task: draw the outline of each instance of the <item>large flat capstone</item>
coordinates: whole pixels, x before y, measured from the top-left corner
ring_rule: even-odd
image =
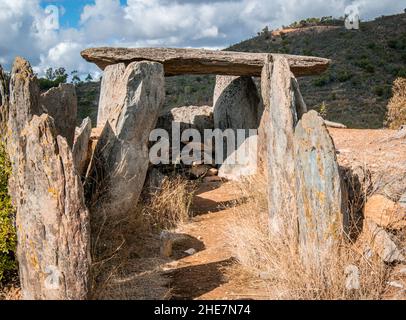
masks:
[[[172,76],[186,74],[208,74],[223,75],[246,76],[255,76],[260,77],[268,55],[267,53],[249,53],[195,49],[152,48],[118,48],[102,47],[87,49],[81,52],[82,57],[88,61],[96,64],[103,70],[110,65],[122,63],[129,64],[132,62],[147,61],[159,62],[164,65],[165,75]],[[287,59],[291,70],[297,77],[301,76],[314,75],[322,73],[327,70],[330,63],[330,59],[315,57],[288,55],[280,55]],[[271,56],[279,56],[277,53]]]

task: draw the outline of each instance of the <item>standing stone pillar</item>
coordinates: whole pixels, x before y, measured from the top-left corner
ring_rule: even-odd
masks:
[[[5,73],[3,70],[1,64],[0,67],[0,141],[4,141],[6,136],[9,107],[9,82]]]
[[[297,195],[296,199],[297,203],[299,230],[299,249],[304,262],[311,267],[322,267],[324,263],[338,248],[339,242],[342,238],[344,231],[343,222],[348,221],[346,209],[346,200],[342,191],[342,182],[336,157],[336,152],[333,141],[322,118],[314,111],[310,111],[302,117],[296,128],[294,136],[295,156]]]
[[[283,57],[276,55],[271,55],[263,70],[262,83],[262,91],[265,110],[261,125],[261,129],[267,140],[266,147],[267,157],[266,166],[268,173],[268,202],[270,217],[271,231],[277,236],[290,232],[291,239],[298,241],[300,254],[306,266],[322,270],[328,258],[333,252],[344,233],[343,223],[348,220],[346,209],[346,200],[341,188],[341,180],[338,168],[334,145],[322,118],[314,111],[306,113],[307,109],[300,92],[297,81],[291,72],[287,60]]]
[[[263,111],[262,106],[256,85],[251,77],[217,76],[214,94],[214,128],[224,131],[228,129],[233,129],[236,134],[238,129],[246,129],[246,141],[241,145],[234,145],[235,153],[228,154],[227,148],[229,141],[224,145],[224,163],[219,170],[219,176],[225,178],[233,180],[238,179],[244,176],[255,174],[257,170],[257,157],[253,148],[257,141],[257,137],[249,137],[249,129],[258,129],[261,116]],[[251,150],[245,159],[247,163],[238,163],[234,164],[228,162],[232,159],[235,159],[238,153],[243,154],[243,150]]]
[[[292,223],[296,216],[296,175],[294,161],[294,147],[293,142],[294,128],[298,119],[293,91],[292,81],[293,75],[290,70],[288,61],[284,57],[275,56],[272,62],[269,55],[269,60],[264,66],[261,85],[265,110],[260,130],[261,136],[267,138],[266,151],[267,157],[268,197],[271,225],[273,232],[283,232],[282,227],[287,223]]]
[[[7,143],[12,166],[11,186],[10,191],[16,210],[16,224],[18,244],[17,254],[23,299],[84,299],[88,297],[90,258],[89,216],[84,202],[83,189],[80,179],[75,170],[71,150],[66,139],[58,134],[56,127],[52,118],[45,114],[39,117],[39,90],[38,83],[28,62],[18,57],[13,66],[10,87],[10,114],[8,125],[10,134]]]
[[[74,142],[77,114],[77,98],[75,88],[75,86],[71,84],[60,84],[59,87],[49,89],[48,91],[40,95],[40,99],[39,103],[41,108],[41,111],[48,114],[53,118],[58,134],[66,138],[70,147],[72,147]]]
[[[122,98],[125,93],[123,91],[125,87],[121,84],[126,68],[125,63],[121,63],[112,65],[106,67],[103,73],[100,92],[99,107],[98,109],[97,126],[102,128],[108,120],[112,112],[119,107]]]
[[[92,228],[98,228],[100,222],[105,220],[107,225],[115,224],[128,218],[134,211],[139,199],[146,177],[149,165],[149,150],[148,146],[150,132],[155,128],[159,113],[163,106],[165,93],[164,82],[164,70],[162,64],[149,62],[130,63],[122,77],[113,83],[105,84],[104,88],[114,86],[121,94],[115,98],[115,109],[111,111],[105,124],[92,158],[86,183],[86,190],[87,200],[92,212]],[[102,92],[102,97],[106,94]]]

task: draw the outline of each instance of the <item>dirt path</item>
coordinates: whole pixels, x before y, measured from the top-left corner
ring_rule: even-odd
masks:
[[[230,183],[223,184],[219,183],[208,183],[202,185],[195,198],[193,210],[196,215],[192,222],[176,230],[176,232],[186,234],[204,243],[204,248],[194,255],[186,257],[168,264],[164,267],[170,280],[171,294],[173,299],[231,300],[240,299],[267,298],[266,290],[256,280],[248,281],[246,277],[243,279],[238,276],[244,274],[233,258],[230,249],[232,244],[227,235],[227,228],[229,223],[233,218],[233,209],[226,209],[235,205],[235,201],[241,198],[238,189]]]

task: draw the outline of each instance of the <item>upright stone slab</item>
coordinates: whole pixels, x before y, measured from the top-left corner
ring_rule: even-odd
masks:
[[[40,106],[43,112],[48,114],[54,118],[56,127],[58,134],[66,138],[70,147],[72,147],[74,142],[77,114],[77,98],[74,85],[70,84],[61,84],[56,88],[52,88],[40,96]]]
[[[14,62],[11,74],[10,85],[9,117],[8,122],[8,153],[14,169],[14,163],[17,163],[17,148],[20,134],[27,123],[31,120],[34,115],[39,115],[42,113],[39,105],[39,86],[38,81],[35,77],[29,62],[20,57],[17,57]]]
[[[59,300],[88,298],[90,258],[90,240],[88,211],[85,205],[81,181],[75,170],[71,151],[65,138],[58,135],[52,118],[45,114],[40,117],[35,116],[22,132],[18,148],[19,160],[13,173],[19,196],[16,208],[17,212],[16,224],[17,228],[18,246],[17,250],[23,299],[54,299]]]
[[[150,132],[155,128],[159,112],[163,106],[165,93],[164,84],[164,72],[162,64],[150,62],[130,63],[126,70],[121,82],[126,85],[122,89],[123,95],[117,98],[120,104],[110,116],[103,130],[95,150],[87,179],[86,188],[87,200],[92,209],[92,218],[95,225],[102,219],[107,219],[107,223],[116,223],[129,217],[131,210],[135,209],[144,184],[149,164],[149,150],[148,146]]]
[[[2,68],[1,64],[0,67],[0,141],[4,141],[6,136],[9,107],[9,82],[7,76]]]
[[[97,126],[99,127],[103,127],[107,121],[111,113],[119,107],[122,103],[121,99],[125,94],[123,90],[127,84],[122,83],[126,67],[124,63],[119,63],[113,65],[107,66],[103,74],[101,86],[99,105],[98,113]]]
[[[343,225],[346,206],[341,187],[341,181],[334,143],[321,117],[314,111],[310,111],[303,116],[296,127],[294,135],[294,149],[297,192],[296,196],[299,227],[299,246],[301,255],[307,265],[315,267],[322,267],[327,258],[338,248],[338,242],[341,238],[344,230]]]
[[[90,156],[91,152],[90,147],[90,141],[92,130],[92,125],[91,120],[88,116],[88,118],[84,119],[80,127],[76,128],[76,132],[75,137],[73,148],[73,156],[75,167],[78,173],[81,177],[85,177],[86,173],[90,160]]]
[[[226,130],[227,129],[257,129],[259,125],[260,111],[260,100],[256,86],[251,77],[216,76],[216,84],[214,92],[214,124],[216,129]]]
[[[262,82],[262,92],[265,111],[264,112],[265,119],[263,120],[262,127],[265,132],[263,133],[267,138],[266,150],[267,156],[268,196],[271,225],[273,232],[283,232],[283,224],[295,218],[296,212],[296,175],[294,161],[294,145],[293,141],[294,129],[298,119],[294,91],[292,84],[293,75],[290,70],[288,61],[284,58],[276,55],[273,59],[273,64],[270,62],[266,63],[263,71]]]
[[[260,98],[255,84],[251,77],[217,76],[216,80],[216,84],[214,92],[214,128],[224,131],[228,129],[233,129],[236,133],[238,129],[246,129],[246,136],[248,139],[248,129],[258,129],[261,115],[262,104],[260,102]],[[243,172],[252,172],[252,170],[244,170],[244,165],[238,163],[234,164],[230,160],[234,154],[227,154],[229,140],[224,145],[224,163],[219,170],[219,176],[224,178],[239,179]],[[242,146],[235,145],[233,150],[237,149]]]

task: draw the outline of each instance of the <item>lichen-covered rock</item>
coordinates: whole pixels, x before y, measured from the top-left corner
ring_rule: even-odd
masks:
[[[55,299],[59,300],[88,298],[90,258],[90,235],[88,211],[85,205],[81,181],[75,170],[71,151],[65,138],[58,135],[52,118],[45,114],[40,117],[35,116],[22,132],[19,142],[19,160],[13,173],[18,190],[17,214],[18,256],[23,299]]]
[[[271,226],[274,232],[282,232],[282,224],[288,220],[290,216],[296,217],[296,177],[294,155],[294,145],[293,141],[294,129],[298,119],[292,84],[292,74],[287,60],[278,56],[273,59],[273,65],[269,61],[264,68],[261,83],[264,107],[265,109],[264,114],[265,118],[261,126],[265,132],[262,134],[267,138],[266,149],[266,153],[268,185],[268,199],[271,223]]]
[[[209,106],[186,106],[182,107],[174,108],[160,116],[157,124],[157,128],[166,130],[170,135],[172,131],[172,123],[175,122],[180,124],[180,132],[189,129],[195,129],[199,131],[203,135],[205,129],[214,129],[213,107]]]
[[[73,147],[73,156],[75,167],[78,173],[83,178],[86,174],[87,168],[90,161],[91,150],[90,147],[90,141],[92,130],[92,124],[90,118],[85,118],[80,127],[76,128],[76,132]]]
[[[49,114],[55,120],[55,124],[58,134],[66,138],[70,147],[72,147],[74,142],[77,113],[77,98],[74,85],[70,84],[60,84],[59,87],[53,88],[41,95],[39,100],[40,106],[43,112]]]
[[[97,124],[98,127],[103,127],[108,119],[111,113],[123,104],[122,100],[125,94],[124,90],[126,84],[122,82],[126,67],[124,63],[119,63],[113,65],[107,66],[103,74],[101,85]]]
[[[132,63],[127,67],[122,80],[117,83],[125,83],[123,90],[124,96],[117,99],[123,102],[109,117],[100,136],[93,155],[86,183],[86,197],[92,212],[92,219],[97,223],[107,217],[107,223],[115,223],[128,217],[130,213],[136,206],[144,184],[149,164],[149,150],[148,146],[150,132],[155,128],[159,113],[163,105],[165,93],[164,84],[164,72],[162,64],[149,62]]]
[[[42,111],[39,106],[39,86],[38,81],[35,77],[29,62],[20,57],[17,57],[14,62],[11,74],[10,83],[9,119],[8,120],[8,153],[14,169],[14,164],[18,162],[17,158],[18,154],[17,152],[19,137],[23,129],[33,116],[42,114]]]
[[[343,223],[348,220],[347,215],[346,202],[343,198],[342,184],[333,141],[322,118],[314,111],[310,111],[303,116],[296,127],[294,135],[294,149],[297,193],[296,197],[298,214],[300,251],[305,262],[315,266],[322,265],[326,258],[332,254],[343,234],[344,230]]]
[[[4,141],[5,140],[5,136],[7,132],[7,126],[9,107],[9,83],[8,78],[1,66],[0,64],[0,141]]]

